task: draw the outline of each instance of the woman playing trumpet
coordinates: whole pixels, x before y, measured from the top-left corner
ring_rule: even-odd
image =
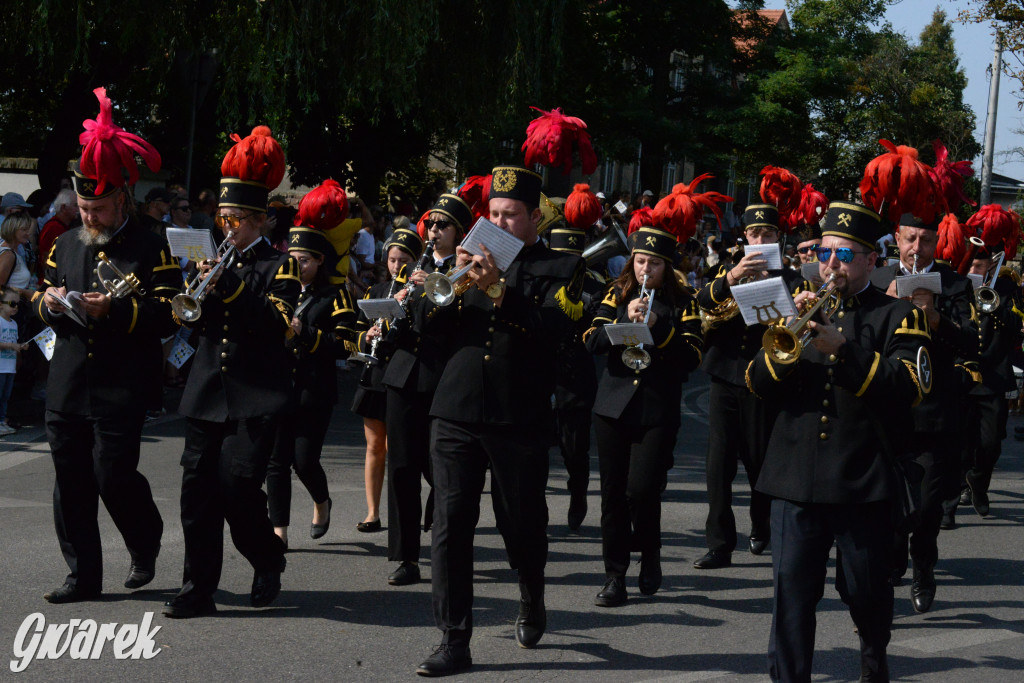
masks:
[[[632,253],[619,278],[609,288],[594,318],[594,326],[583,335],[588,351],[609,356],[594,406],[594,425],[598,450],[602,500],[601,531],[606,583],[594,600],[597,606],[614,607],[626,603],[625,577],[632,551],[641,551],[639,591],[652,596],[661,585],[660,548],[660,500],[680,424],[681,386],[701,361],[702,334],[698,305],[678,281],[671,264],[677,249],[677,234],[687,239],[694,227],[671,217],[670,205],[686,195],[681,191],[662,199],[657,228],[650,209],[635,211],[630,238]],[[613,349],[604,325],[646,322],[654,342],[645,346],[647,365],[626,365],[627,357],[637,355],[635,348]]]

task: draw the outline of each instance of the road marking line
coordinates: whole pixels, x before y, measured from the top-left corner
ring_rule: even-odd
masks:
[[[43,456],[49,455],[50,451],[48,445],[41,448],[32,448],[0,455],[0,471],[8,469]]]
[[[941,633],[936,635],[919,637],[891,643],[893,645],[929,653],[937,653],[955,649],[992,643],[1019,638],[1024,638],[1022,634],[1005,629],[960,629]]]

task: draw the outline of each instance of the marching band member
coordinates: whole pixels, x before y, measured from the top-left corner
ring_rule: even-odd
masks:
[[[223,524],[227,521],[235,546],[255,569],[249,602],[257,608],[270,604],[281,591],[280,576],[285,566],[285,544],[274,534],[262,486],[281,415],[289,401],[294,377],[292,355],[285,342],[301,287],[296,259],[273,248],[263,237],[269,191],[279,185],[285,170],[284,154],[266,126],[256,126],[249,137],[237,140],[223,161],[218,212],[215,222],[225,235],[225,252],[213,263],[200,263],[199,277],[210,280],[199,318],[193,323],[200,340],[178,412],[186,418],[181,501],[181,515],[185,545],[185,566],[182,590],[164,606],[163,614],[173,618],[190,618],[216,612],[213,595],[218,586],[223,558]]]
[[[102,555],[96,506],[101,499],[123,538],[131,559],[125,588],[138,589],[153,580],[164,525],[145,477],[137,471],[145,408],[160,400],[162,365],[161,338],[174,333],[168,302],[180,285],[180,271],[165,242],[137,222],[129,186],[140,176],[132,155],[140,153],[151,171],[159,170],[160,156],[152,146],[112,123],[112,105],[103,87],[93,90],[102,107],[96,120],[86,121],[81,158],[75,165],[75,185],[83,226],[60,235],[47,255],[44,274],[45,294],[35,296],[32,305],[42,321],[57,334],[47,389],[45,424],[56,475],[53,502],[57,536],[70,572],[62,586],[44,596],[52,604],[96,599],[102,591]],[[103,280],[121,280],[138,279],[133,291],[111,294]],[[81,308],[71,313],[57,300],[71,292],[81,292]],[[99,274],[100,252],[122,273],[116,274],[104,264]]]
[[[692,187],[681,183],[651,211],[643,208],[633,213],[630,238],[632,253],[621,275],[608,290],[585,337],[589,351],[609,355],[594,405],[602,497],[601,516],[602,546],[606,583],[595,599],[596,606],[615,607],[627,602],[625,579],[632,549],[641,551],[639,589],[645,595],[652,595],[661,587],[661,496],[681,421],[680,408],[683,383],[701,361],[702,336],[699,309],[693,297],[683,289],[672,267],[678,240],[687,241],[696,231],[696,222],[707,205],[720,217],[722,209],[702,195],[692,196]],[[608,323],[643,322],[650,328],[654,344],[641,352],[648,354],[637,363],[626,363],[626,354],[637,353],[635,347],[613,348],[604,328]],[[719,195],[718,201],[732,201]]]
[[[922,312],[906,302],[888,298],[869,284],[869,274],[877,257],[872,245],[881,232],[879,215],[863,206],[834,202],[826,213],[819,268],[822,281],[835,274],[833,291],[842,300],[830,319],[809,323],[814,336],[796,359],[780,360],[777,355],[759,351],[745,373],[750,392],[759,400],[780,406],[757,483],[757,491],[771,497],[772,562],[774,581],[774,603],[768,661],[772,681],[810,681],[814,642],[816,607],[823,595],[828,557],[833,544],[838,545],[837,587],[852,616],[860,637],[862,680],[889,680],[886,653],[892,622],[893,596],[889,575],[892,530],[891,489],[884,422],[919,401],[926,388],[918,376],[918,364],[926,368],[929,328]],[[810,305],[810,292],[797,295],[798,310]]]
[[[749,551],[755,555],[763,554],[770,541],[769,499],[757,491],[755,486],[774,421],[775,405],[756,400],[745,387],[744,372],[760,345],[765,325],[745,325],[730,293],[731,287],[745,280],[781,276],[791,291],[798,291],[804,281],[800,274],[789,269],[765,271],[766,262],[753,251],[735,264],[720,264],[716,275],[696,296],[706,319],[704,370],[710,375],[709,426],[706,477],[709,507],[705,530],[708,552],[692,564],[697,569],[716,569],[730,566],[737,541],[736,523],[732,508],[732,483],[736,476],[739,462],[743,463],[751,489]],[[800,180],[784,169],[766,167],[761,193],[765,204],[748,205],[744,213],[744,236],[749,244],[777,244],[786,215],[780,215],[779,203],[785,209],[799,204]],[[790,192],[784,196],[771,188],[787,186]]]
[[[266,479],[269,515],[275,531],[287,548],[291,501],[291,472],[292,468],[315,503],[309,536],[314,539],[322,538],[329,529],[332,503],[320,457],[337,396],[336,359],[347,355],[344,342],[354,342],[356,314],[347,287],[338,282],[338,257],[331,238],[348,213],[346,193],[335,180],[327,180],[303,197],[287,240],[289,253],[296,259],[302,289],[291,322],[292,335],[288,336],[287,346],[295,360],[295,384],[288,412],[281,421],[268,467]]]

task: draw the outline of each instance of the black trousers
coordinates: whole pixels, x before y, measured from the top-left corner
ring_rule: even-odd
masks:
[[[487,467],[491,469],[491,497],[498,528],[503,538],[511,567],[518,571],[520,582],[542,587],[548,547],[546,532],[548,516],[545,494],[548,472],[548,453],[549,431],[528,425],[498,426],[434,419],[431,426],[431,454],[436,499],[431,549],[432,599],[436,623],[443,632],[443,643],[468,646],[472,633],[473,571],[473,543]]]
[[[679,426],[638,426],[629,420],[615,419],[594,415],[594,423],[598,446],[602,501],[601,508],[602,551],[607,578],[624,577],[629,565],[631,551],[655,550],[661,547],[660,527],[661,513],[660,495],[666,480],[665,463],[675,446]]]
[[[973,457],[967,464],[969,469],[979,478],[979,482],[987,493],[995,466],[1001,454],[1001,443],[1007,437],[1006,427],[1008,416],[1008,403],[1004,393],[980,396],[969,396],[973,409],[973,413],[977,420],[977,427],[972,433],[976,440],[970,450]]]
[[[182,593],[194,592],[201,596],[211,596],[219,585],[223,556],[223,525],[227,520],[234,545],[258,572],[280,571],[285,546],[274,533],[267,511],[267,497],[261,489],[279,421],[276,415],[220,423],[190,418],[186,420],[185,448],[181,460],[183,472],[180,508],[185,545],[185,563]]]
[[[769,674],[773,681],[799,682],[810,681],[816,624],[816,606],[823,596],[828,558],[833,544],[837,546],[837,589],[843,602],[848,606],[860,638],[862,672],[873,676],[870,680],[888,680],[886,649],[890,639],[894,600],[890,577],[890,544],[892,525],[890,506],[887,501],[846,505],[806,504],[776,499],[771,502],[772,559],[774,582],[773,614],[768,657]]]
[[[62,553],[70,571],[66,582],[89,590],[102,588],[102,551],[97,517],[100,498],[124,540],[132,559],[155,557],[159,551],[163,524],[146,478],[137,471],[144,413],[141,408],[121,416],[96,418],[46,410],[45,425],[56,474],[53,498],[55,528]]]
[[[312,401],[303,405],[299,411],[282,416],[267,470],[266,483],[270,521],[274,527],[288,527],[290,523],[291,489],[291,470],[293,469],[315,503],[325,503],[329,497],[326,475],[320,462],[323,446],[334,406],[330,401]]]
[[[388,448],[387,464],[388,474],[388,559],[392,561],[418,562],[420,557],[421,520],[423,513],[421,498],[421,478],[432,488],[428,501],[433,497],[433,483],[430,461],[430,422],[429,411],[433,394],[387,387],[386,417]]]
[[[590,432],[593,400],[588,407],[559,407],[557,397],[554,411],[561,454],[568,477],[568,490],[572,493],[587,493],[590,476]]]
[[[921,484],[921,519],[917,527],[908,534],[896,532],[894,538],[893,572],[901,577],[908,568],[908,544],[910,558],[916,568],[934,568],[938,559],[937,539],[939,534],[944,502],[954,494],[959,495],[959,438],[955,432],[945,432],[937,434],[914,433],[915,449],[911,460],[918,465],[923,474]]]
[[[706,539],[709,550],[732,552],[737,544],[736,522],[732,509],[732,484],[737,474],[739,461],[743,462],[751,492],[749,512],[751,523],[750,536],[766,540],[770,538],[770,499],[754,489],[764,458],[770,436],[774,413],[766,406],[766,402],[753,395],[747,388],[712,378],[710,386],[709,425],[706,476],[709,509],[706,524]]]

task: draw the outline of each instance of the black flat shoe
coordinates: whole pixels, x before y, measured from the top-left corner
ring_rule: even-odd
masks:
[[[594,605],[601,607],[617,607],[627,603],[627,593],[623,576],[608,579],[603,589],[595,596]]]
[[[124,583],[124,587],[132,590],[140,588],[150,583],[155,577],[155,568],[156,556],[149,558],[132,560],[127,578]]]
[[[367,533],[377,532],[382,529],[380,519],[369,522],[361,522],[356,525],[357,531]]]
[[[162,614],[170,618],[183,619],[210,615],[216,613],[217,609],[211,596],[199,596],[194,593],[189,593],[184,595],[180,594],[164,604]]]
[[[421,578],[420,570],[417,564],[410,562],[402,562],[396,570],[388,576],[388,585],[401,586],[414,584],[420,582]]]
[[[660,550],[656,549],[642,552],[641,557],[638,581],[638,587],[641,593],[648,596],[653,595],[659,590],[662,582],[662,572],[660,562]]]
[[[756,556],[762,555],[768,547],[769,540],[751,536],[749,539],[749,549],[750,553]]]
[[[441,644],[433,653],[417,667],[416,673],[422,676],[433,677],[444,676],[468,669],[473,665],[469,647],[464,647]]]
[[[286,562],[284,556],[282,556],[278,571],[260,572],[255,572],[250,595],[250,604],[254,607],[264,607],[270,605],[278,596],[281,590],[281,573],[285,570]]]
[[[531,584],[519,583],[521,596],[519,613],[515,623],[515,639],[520,648],[529,649],[535,648],[546,631],[546,610],[544,602],[544,591],[543,584]]]
[[[318,539],[324,536],[329,529],[332,504],[330,496],[327,501],[328,510],[326,522],[322,524],[311,524],[310,535],[312,539]]]
[[[101,594],[100,588],[90,589],[66,583],[59,588],[44,595],[44,599],[53,604],[61,604],[93,600],[98,599]]]
[[[697,569],[717,569],[731,566],[731,552],[711,550],[694,562],[693,567]]]
[[[934,600],[936,589],[933,570],[931,568],[919,570],[915,568],[913,574],[913,581],[911,587],[911,595],[912,605],[916,613],[924,613],[930,610]]]

